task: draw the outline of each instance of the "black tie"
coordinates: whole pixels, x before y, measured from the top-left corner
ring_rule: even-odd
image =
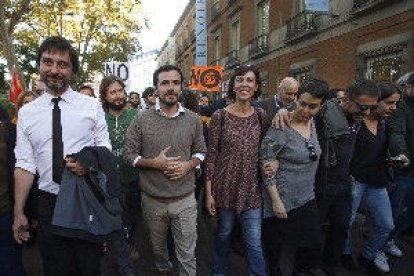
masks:
[[[63,99],[60,97],[52,98],[52,101],[54,104],[52,122],[52,129],[53,153],[52,151],[53,157],[53,181],[60,184],[62,176],[63,170],[64,161],[63,156],[63,147],[62,134],[61,115],[61,111],[59,107],[59,101]]]

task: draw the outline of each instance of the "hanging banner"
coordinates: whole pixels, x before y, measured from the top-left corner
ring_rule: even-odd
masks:
[[[329,5],[329,0],[305,0],[306,8],[306,10],[310,12],[323,13],[329,13],[330,6]]]
[[[23,91],[23,87],[22,87],[19,75],[17,70],[15,66],[13,69],[13,77],[11,86],[10,90],[9,101],[15,104],[17,103],[18,97]]]
[[[194,90],[203,91],[201,90],[208,91],[220,91],[221,88],[223,67],[219,66],[193,66],[191,72],[190,78],[189,89]]]
[[[195,66],[207,66],[207,31],[206,8],[206,0],[196,0],[196,59]]]

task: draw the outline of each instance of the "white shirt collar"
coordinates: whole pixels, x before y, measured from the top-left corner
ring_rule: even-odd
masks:
[[[155,110],[161,114],[162,116],[167,117],[167,115],[161,109],[159,101],[159,97],[158,99],[157,97],[155,105]],[[173,118],[178,117],[181,113],[185,113],[185,108],[182,107],[181,103],[178,102],[178,111],[170,118]]]
[[[61,96],[62,100],[69,103],[73,101],[75,96],[76,96],[76,92],[71,89],[73,88],[69,87],[68,88]],[[44,99],[45,104],[52,104],[51,99],[55,97],[46,91],[41,97],[43,99]]]

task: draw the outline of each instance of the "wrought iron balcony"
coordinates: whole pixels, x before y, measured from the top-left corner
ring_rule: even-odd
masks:
[[[386,6],[397,2],[402,0],[354,0],[353,3],[353,14],[356,15],[363,15],[374,11],[382,8]]]
[[[195,29],[193,29],[190,34],[190,38],[191,42],[195,40],[196,38],[196,33]]]
[[[263,34],[254,38],[249,44],[249,57],[252,58],[257,58],[267,53],[268,53],[269,49],[268,40],[269,38],[268,34]]]
[[[240,65],[239,54],[239,50],[233,50],[227,54],[227,61],[225,65],[225,69],[231,69],[239,65]]]
[[[176,49],[176,55],[177,57],[181,55],[183,52],[183,48],[180,46],[179,45]]]
[[[217,19],[220,15],[220,4],[221,3],[217,2],[216,3],[212,5],[211,10],[211,21],[213,21]]]
[[[310,12],[304,11],[291,18],[287,21],[287,35],[286,39],[289,41],[292,41],[306,37],[310,35],[314,35],[317,31],[317,25],[315,20],[316,18],[316,14]]]

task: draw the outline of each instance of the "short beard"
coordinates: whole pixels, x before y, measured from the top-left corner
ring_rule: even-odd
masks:
[[[139,106],[139,103],[136,103],[130,102],[131,107],[136,108],[140,107]]]
[[[69,81],[65,82],[66,81],[62,81],[62,83],[56,84],[49,83],[45,74],[44,73],[40,73],[40,79],[45,85],[48,89],[55,93],[57,93],[59,94],[64,92],[69,86]]]
[[[128,102],[124,101],[120,104],[115,104],[107,102],[106,103],[106,104],[108,108],[114,110],[114,111],[118,111],[122,110],[126,105],[127,103]]]
[[[164,105],[164,106],[171,107],[177,104],[178,101],[172,102],[165,101],[162,97],[159,97],[159,99],[160,103]]]

